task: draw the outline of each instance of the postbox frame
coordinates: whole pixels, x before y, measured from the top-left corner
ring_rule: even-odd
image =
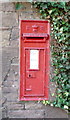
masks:
[[[23,49],[22,44],[22,38],[21,33],[22,35],[21,31],[22,32],[20,28],[20,90],[19,97],[20,101],[30,101],[34,100],[32,101],[37,100],[48,100],[49,98],[49,75],[50,67],[49,62],[48,62],[46,66],[46,52],[47,54],[48,61],[50,60],[50,45],[49,47],[50,43],[49,45],[50,41],[50,36],[49,34],[49,39],[47,43],[48,43],[48,46],[46,47],[35,47],[37,48],[33,47],[24,47]],[[24,91],[25,83],[23,81],[25,80],[25,66],[26,68],[25,61],[25,57],[24,59],[25,55],[22,59],[22,54],[26,55],[25,54],[25,50],[27,49],[34,49],[32,50],[37,49],[39,49],[37,50],[41,49],[45,50],[45,60],[44,64],[45,62],[45,67],[48,66],[46,72],[45,70],[45,75],[47,72],[47,75],[45,77],[45,81],[44,81],[46,85],[47,83],[47,89],[44,89],[44,94],[47,94],[47,98],[45,95],[43,98],[41,97],[38,96],[40,95],[33,97],[28,96],[30,97],[26,97],[26,95],[24,95]],[[42,20],[44,21],[38,20],[34,20],[34,22],[38,22],[41,23],[39,22],[49,23],[48,26],[48,32],[50,35],[50,23],[48,21]],[[33,23],[33,20],[21,20],[20,23],[20,27],[21,29],[22,25],[21,23],[25,21],[30,22],[32,21]],[[40,36],[40,37],[44,37],[44,41],[43,42],[45,42],[45,37],[44,36]],[[29,37],[34,37],[32,35],[30,36],[26,36]],[[32,71],[31,68],[30,71]],[[27,40],[26,42],[28,42]],[[37,40],[36,42],[38,42]],[[41,42],[43,41],[39,41]],[[22,70],[23,68],[24,70]],[[45,91],[46,90],[48,91]]]

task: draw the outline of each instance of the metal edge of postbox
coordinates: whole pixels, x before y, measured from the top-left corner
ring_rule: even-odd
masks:
[[[45,33],[23,33],[22,36],[23,38],[28,37],[46,37],[48,40],[49,34]],[[42,23],[40,22],[45,23],[49,23],[49,21],[43,20],[22,20],[19,22],[37,22]]]
[[[22,100],[23,100],[23,99],[22,98]],[[27,100],[27,99],[26,98],[26,100]],[[35,98],[35,100],[36,100],[36,99]],[[42,99],[41,98],[41,100],[42,100]],[[45,98],[45,100],[46,100],[46,99]]]
[[[34,35],[31,35],[27,34],[29,35],[23,34],[23,37],[30,37],[28,36],[33,37],[49,37],[49,38],[48,38],[50,42],[50,23],[49,22],[49,21],[42,20],[44,21],[40,20],[20,20],[20,29],[21,27],[21,23],[25,21],[26,22],[34,22],[32,21],[37,22],[49,23],[48,25],[49,25],[48,29],[49,28],[48,32],[49,30],[49,33],[47,34],[41,34],[43,35],[39,34],[35,36],[36,35],[32,36]],[[22,91],[21,85],[22,87],[21,82],[22,81],[21,77],[22,79],[21,75],[20,76],[20,88],[19,97],[20,102],[21,101],[25,100],[24,101],[37,100],[48,100],[49,99],[49,95],[48,98],[35,98],[31,99],[29,97],[28,99],[24,98],[24,99],[20,96],[22,96],[21,89]],[[20,57],[19,55],[20,61],[20,65],[19,70],[20,68],[20,74],[21,74],[21,64],[22,60],[21,62],[22,56],[21,57],[22,53],[21,55],[22,47],[22,42],[21,29],[20,30],[20,44],[19,42],[20,48],[19,47],[20,53]],[[48,54],[49,58],[48,58],[50,61],[50,47],[49,50],[49,56]],[[49,80],[48,82],[48,87],[49,85]],[[49,90],[48,91],[48,96],[49,94]],[[49,87],[47,88],[49,89]]]

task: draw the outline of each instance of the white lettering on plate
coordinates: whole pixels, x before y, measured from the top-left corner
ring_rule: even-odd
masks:
[[[39,63],[39,50],[30,50],[30,69],[38,69]]]

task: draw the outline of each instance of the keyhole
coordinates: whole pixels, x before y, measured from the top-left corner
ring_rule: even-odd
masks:
[[[30,77],[31,77],[30,73],[29,76]]]

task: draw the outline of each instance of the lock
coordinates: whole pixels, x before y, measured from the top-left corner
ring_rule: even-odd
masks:
[[[29,74],[29,77],[31,77],[31,74]]]
[[[27,78],[34,78],[35,76],[35,71],[27,71],[26,75],[27,73]]]

